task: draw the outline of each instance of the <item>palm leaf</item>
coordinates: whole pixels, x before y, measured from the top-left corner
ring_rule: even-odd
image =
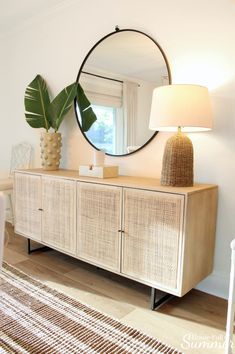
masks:
[[[26,89],[25,94],[24,102],[25,106],[25,112],[26,120],[31,127],[38,128],[45,128],[47,131],[50,127],[50,123],[47,111],[50,104],[50,101],[46,83],[40,75],[37,75],[34,80],[30,83]]]
[[[97,118],[91,106],[91,104],[85,94],[80,84],[78,84],[77,93],[77,101],[81,117],[81,128],[83,132],[87,132],[95,121],[97,120]]]
[[[64,117],[70,109],[72,105],[73,101],[76,96],[77,92],[77,83],[73,83],[61,91],[50,104],[49,111],[51,122],[52,127],[57,131],[59,129],[60,125],[62,122]]]

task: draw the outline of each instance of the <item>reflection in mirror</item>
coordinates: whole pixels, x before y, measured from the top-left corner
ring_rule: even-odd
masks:
[[[132,30],[122,30],[113,33],[107,36],[97,44],[87,57],[79,73],[78,79],[87,97],[91,103],[93,111],[95,112],[97,119],[88,131],[83,133],[90,143],[99,150],[103,150],[110,155],[125,155],[133,152],[139,149],[149,141],[155,134],[148,128],[152,94],[155,87],[170,83],[170,71],[164,54],[158,45],[148,36],[140,32]],[[81,125],[78,106],[76,109],[76,113],[80,127]]]

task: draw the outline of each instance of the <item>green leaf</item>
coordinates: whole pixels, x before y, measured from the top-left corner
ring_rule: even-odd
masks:
[[[50,118],[52,127],[57,131],[59,128],[65,116],[71,108],[73,101],[76,96],[77,92],[77,83],[74,83],[68,86],[59,93],[51,103],[49,109]]]
[[[25,106],[25,114],[26,120],[31,127],[38,128],[45,128],[47,131],[50,127],[50,123],[47,111],[50,104],[50,101],[46,83],[43,78],[39,75],[37,75],[34,80],[30,83],[26,89],[25,94],[24,102]]]
[[[87,97],[86,96],[80,84],[78,84],[77,91],[77,101],[81,117],[81,128],[83,132],[87,132],[95,121],[97,120],[97,118],[91,106],[91,104]]]
[[[97,120],[97,118],[91,106],[87,110],[83,111],[81,117],[82,115],[82,128],[83,132],[87,132],[95,121]]]

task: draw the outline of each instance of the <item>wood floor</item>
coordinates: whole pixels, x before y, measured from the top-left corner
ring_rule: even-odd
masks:
[[[185,353],[216,354],[223,353],[223,345],[225,330],[227,304],[225,300],[206,294],[197,290],[193,290],[182,298],[174,298],[168,303],[162,306],[160,310],[150,311],[149,306],[150,288],[90,265],[53,250],[45,251],[38,251],[29,255],[27,253],[27,239],[14,234],[12,226],[8,224],[7,226],[10,236],[10,240],[4,254],[4,260],[44,283],[73,297],[129,325],[157,338],[167,344],[175,347]]]

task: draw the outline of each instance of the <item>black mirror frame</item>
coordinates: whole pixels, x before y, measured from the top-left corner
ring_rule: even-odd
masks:
[[[169,80],[169,84],[172,84],[171,73],[168,61],[164,52],[160,45],[150,36],[143,32],[138,30],[132,29],[122,29],[120,30],[118,26],[116,26],[114,31],[101,38],[90,50],[84,59],[82,63],[75,82],[79,82],[79,79],[83,68],[88,58],[95,48],[103,41],[107,38],[119,32],[123,32],[130,31],[142,34],[148,38],[157,46],[161,53],[164,59],[167,69]],[[151,142],[158,133],[158,131],[156,131],[151,137],[148,141],[139,148],[129,153],[123,154],[115,154],[105,153],[106,155],[116,157],[122,157],[131,155],[139,151],[145,147],[145,146]],[[95,149],[99,151],[99,149],[88,139],[86,135],[82,130],[81,124],[80,124],[78,115],[77,114],[76,106],[77,102],[76,98],[75,97],[74,104],[74,109],[78,125],[84,137],[91,146]]]

